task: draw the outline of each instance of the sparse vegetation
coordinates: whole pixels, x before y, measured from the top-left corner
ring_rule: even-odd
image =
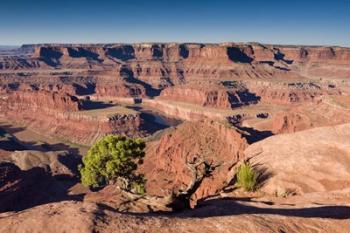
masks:
[[[144,156],[145,143],[140,139],[129,139],[123,136],[111,135],[107,135],[95,143],[90,149],[87,154],[83,159],[83,165],[79,168],[83,185],[94,188],[103,186],[109,183],[115,183],[122,188],[126,190],[141,194],[145,192],[145,180],[143,176],[144,175],[136,174],[137,165],[142,163],[142,159]]]
[[[275,196],[278,197],[282,197],[284,198],[289,196],[293,196],[297,194],[296,190],[290,188],[278,187],[277,188],[275,192]]]
[[[246,162],[242,163],[237,170],[237,185],[242,188],[246,191],[251,192],[255,190],[257,186],[257,182],[258,174],[250,164]]]

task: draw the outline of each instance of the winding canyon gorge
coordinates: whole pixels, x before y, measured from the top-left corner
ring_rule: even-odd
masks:
[[[95,232],[339,232],[348,232],[350,226],[350,47],[271,45],[256,43],[227,43],[217,44],[183,43],[140,43],[136,44],[36,44],[0,50],[0,232],[58,232]],[[91,190],[80,184],[78,166],[90,147],[108,133],[143,139],[146,144],[144,162],[138,169],[146,178],[146,194],[142,196],[130,195],[111,183],[99,190]],[[259,172],[258,187],[255,192],[247,192],[235,186],[237,168],[244,162],[249,162]],[[169,201],[169,197],[180,197],[185,193],[189,195],[189,203],[181,202],[181,198]]]

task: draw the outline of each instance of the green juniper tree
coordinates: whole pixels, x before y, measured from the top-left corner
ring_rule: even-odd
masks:
[[[143,176],[144,175],[136,174],[137,165],[142,163],[142,159],[146,153],[144,153],[145,143],[140,139],[130,139],[123,136],[113,135],[107,135],[95,143],[90,149],[87,154],[83,159],[83,163],[80,168],[81,180],[83,185],[94,188],[103,186],[109,183],[116,183],[121,184],[121,188],[138,193],[144,193],[145,189],[145,180]]]

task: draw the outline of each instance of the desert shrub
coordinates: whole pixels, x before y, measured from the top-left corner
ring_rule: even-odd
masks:
[[[241,164],[238,169],[237,172],[237,185],[245,190],[250,192],[255,190],[257,185],[257,182],[258,174],[250,164],[245,162],[246,163]]]
[[[83,163],[79,169],[80,171],[82,184],[86,186],[95,188],[100,187],[112,182],[113,183],[121,184],[121,188],[139,193],[143,193],[145,188],[145,180],[143,176],[135,173],[138,164],[141,164],[145,153],[144,154],[145,143],[140,139],[130,139],[123,136],[113,135],[107,135],[95,143],[90,149],[87,154],[82,160]]]

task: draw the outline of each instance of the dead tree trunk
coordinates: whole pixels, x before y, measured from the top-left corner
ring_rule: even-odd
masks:
[[[192,176],[191,182],[188,185],[185,191],[182,191],[178,193],[173,193],[173,196],[172,203],[169,204],[169,207],[173,208],[175,210],[179,210],[187,208],[193,208],[196,206],[197,202],[195,199],[191,199],[192,195],[196,192],[205,178],[205,177],[209,177],[215,169],[217,167],[221,165],[214,165],[214,164],[204,160],[203,158],[199,158],[201,159],[197,162],[196,159],[192,162],[187,162],[186,165],[191,172]]]

